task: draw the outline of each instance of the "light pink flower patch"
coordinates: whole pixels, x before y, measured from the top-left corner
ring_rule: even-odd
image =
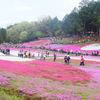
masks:
[[[22,45],[28,47],[33,46],[37,46],[38,47],[45,44],[50,43],[50,41],[48,40],[40,40],[38,41],[34,41],[26,43],[25,43]]]
[[[100,100],[100,94],[95,94],[90,96],[89,95],[88,100]]]
[[[68,45],[64,45],[54,44],[50,44],[52,45],[44,46],[49,49],[54,49],[58,50],[59,49],[60,50],[61,49],[65,51],[72,50],[73,52],[80,51],[82,53],[85,51],[81,49],[82,48],[89,45],[93,45],[91,44],[86,44],[83,46],[76,44]],[[89,53],[87,54],[91,54],[93,50],[86,50],[84,50]],[[100,50],[95,50],[99,52],[100,52]]]
[[[100,64],[91,64],[91,66],[100,66]]]

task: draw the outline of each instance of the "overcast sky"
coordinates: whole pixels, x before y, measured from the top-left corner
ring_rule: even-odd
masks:
[[[57,16],[58,18],[58,19],[62,20],[62,19],[65,15],[70,13],[73,9],[74,7],[78,7],[78,5],[81,0],[0,0],[0,27],[5,27],[11,24],[20,23],[18,22],[27,21],[37,21],[37,20],[49,15],[50,16],[53,18],[53,17]]]

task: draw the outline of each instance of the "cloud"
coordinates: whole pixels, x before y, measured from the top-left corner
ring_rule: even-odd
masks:
[[[15,9],[16,11],[21,12],[31,11],[32,9],[32,7],[28,6],[17,6]]]
[[[32,7],[25,2],[24,2],[21,0],[14,0],[13,4],[14,2],[14,5],[15,11],[22,12],[31,11],[32,9]]]

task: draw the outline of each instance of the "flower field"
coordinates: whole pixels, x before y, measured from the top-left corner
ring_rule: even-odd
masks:
[[[96,51],[100,52],[100,43],[96,43],[94,44],[87,44],[83,45],[83,46],[79,44],[65,45],[51,44],[53,45],[46,46],[44,47],[51,49],[58,49],[56,50],[60,49],[59,50],[61,49],[65,51],[72,50],[74,52],[78,51],[76,52],[80,51],[82,53],[83,53],[85,49],[86,52],[88,52],[88,54],[91,54],[93,50],[97,50]]]
[[[59,81],[65,82],[66,81],[73,83],[75,83],[79,82],[84,83],[85,81],[89,81],[91,77],[91,75],[87,73],[86,73],[83,71],[70,65],[66,65],[52,62],[37,60],[34,60],[30,62],[15,62],[5,61],[1,60],[0,63],[0,69],[4,70],[18,74],[23,75],[34,77],[41,77],[54,80]],[[83,77],[86,75],[88,77]]]
[[[51,43],[50,40],[39,40],[37,41],[33,41],[21,44],[19,45],[27,47],[23,49],[24,48],[15,48],[7,47],[11,49],[9,50],[21,50],[21,49],[25,51],[26,50],[34,51],[34,49],[32,48],[28,48],[31,47],[39,47],[43,46],[47,49],[49,49],[53,50],[53,49],[66,51],[70,51],[70,50],[74,52],[74,53],[80,51],[82,53],[84,53],[84,51],[88,53],[88,54],[92,54],[93,51],[98,51],[100,56],[100,43],[98,43],[84,44],[80,45],[82,44],[73,44],[69,45],[55,44],[49,44]],[[5,47],[1,47],[3,49],[7,49]]]
[[[27,43],[24,43],[23,46],[28,47],[35,46],[40,47],[38,46],[44,45],[50,43],[50,41],[48,40],[38,40],[40,41],[35,41]]]
[[[88,56],[84,56],[85,60],[85,66],[79,66],[80,62],[80,56],[71,56],[70,65],[65,64],[63,59],[65,55],[63,54],[58,53],[57,56],[56,62],[52,62],[53,60],[53,52],[50,52],[50,56],[45,59],[45,61],[43,60],[35,60],[40,58],[38,57],[34,58],[34,61],[33,59],[25,61],[17,60],[19,61],[14,61],[0,60],[0,91],[1,89],[0,95],[4,92],[11,96],[11,95],[16,96],[21,99],[10,99],[13,100],[100,100],[100,95],[99,97],[100,91],[100,61],[99,63],[100,57]],[[16,56],[17,56],[19,50],[28,51],[35,54],[43,52],[45,52],[41,50],[37,50],[32,48],[27,48],[28,47],[33,46],[41,46],[41,42],[46,48],[55,49],[62,49],[66,51],[69,50],[73,50],[73,52],[80,50],[81,52],[85,51],[80,48],[87,46],[89,45],[87,44],[83,46],[74,44],[72,45],[61,45],[53,44],[49,45],[47,44],[51,42],[50,41],[44,40],[34,42],[26,43],[22,46],[26,46],[27,47],[26,48],[15,48],[11,47],[10,49],[11,51],[11,55]],[[90,53],[93,51],[91,50],[85,50]],[[4,47],[2,47],[2,49],[7,49]],[[8,56],[2,55],[6,58]],[[75,57],[77,58],[79,59],[75,59]],[[24,59],[26,58],[22,58],[20,59]],[[9,58],[10,60],[10,55]]]
[[[64,64],[56,63],[58,62],[53,62],[37,60],[30,61],[24,62],[16,62],[0,60],[0,87],[1,89],[9,94],[12,94],[12,91],[14,91],[13,94],[15,94],[19,97],[23,98],[24,95],[24,99],[21,100],[38,100],[36,99],[43,100],[66,100],[91,100],[88,98],[92,98],[93,93],[94,95],[98,95],[97,92],[97,90],[99,94],[100,93],[100,89],[94,88],[96,89],[94,90],[93,86],[94,85],[99,88],[99,83],[94,83],[97,79],[91,72],[89,73],[87,72],[89,71],[84,68],[78,68],[74,66]],[[97,93],[94,94],[94,91]],[[94,80],[93,78],[94,76]],[[98,82],[100,82],[99,80]],[[93,100],[95,100],[94,98]],[[92,69],[91,70],[92,72]],[[90,92],[91,91],[93,92]],[[99,96],[98,97],[99,99]]]
[[[49,79],[41,78],[35,78],[27,77],[6,72],[0,72],[0,74],[2,77],[1,82],[2,80],[2,83],[0,87],[0,89],[2,89],[8,93],[11,94],[13,90],[13,94],[16,94],[21,97],[24,94],[25,99],[22,100],[24,100],[28,99],[29,100],[37,100],[37,99],[41,100],[41,97],[44,100],[51,100],[51,99],[53,100],[58,99],[56,100],[60,99],[59,100],[65,99],[65,100],[67,99],[74,100],[72,99],[81,100],[82,97],[80,93],[79,95],[78,92],[82,93],[83,94],[82,92],[84,89],[77,87],[74,86],[67,83],[63,84],[63,83],[57,81],[53,81]],[[5,87],[5,86],[6,85],[6,88],[2,88],[4,87],[3,86]],[[8,81],[7,82],[9,83],[6,83],[6,81]],[[75,89],[77,90],[74,90]]]

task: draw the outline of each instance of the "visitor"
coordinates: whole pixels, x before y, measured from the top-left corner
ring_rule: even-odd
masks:
[[[47,59],[46,58],[46,54],[43,55],[43,60]]]
[[[92,51],[92,57],[94,55],[94,51]]]
[[[8,55],[10,55],[10,49],[8,49]]]
[[[96,51],[94,51],[94,56],[96,56]]]
[[[28,52],[26,50],[26,59],[28,56]]]
[[[9,55],[9,49],[5,50],[7,51],[7,55]]]
[[[68,50],[68,56],[70,54],[70,50]]]
[[[80,57],[81,54],[81,51],[79,49],[78,53]]]
[[[27,51],[24,52],[24,57],[27,58]]]
[[[35,58],[35,54],[33,52],[32,57],[33,58]]]
[[[24,55],[24,51],[22,50],[21,55],[22,59]]]
[[[71,49],[70,53],[73,54],[73,50]]]
[[[67,64],[67,56],[65,56],[64,59],[65,64]]]
[[[47,52],[48,58],[49,56],[49,52]]]
[[[45,54],[46,58],[48,55],[48,51],[46,51]]]
[[[54,52],[54,63],[56,60],[56,54]]]
[[[21,49],[18,53],[18,57],[20,57],[21,53]]]
[[[81,60],[80,65],[83,65],[84,67],[84,60],[83,56],[81,56]]]
[[[68,54],[67,59],[67,64],[69,64],[70,60],[70,56]]]
[[[43,60],[44,55],[45,54],[41,53],[40,60]]]
[[[97,50],[96,52],[96,56],[98,56],[99,52]]]
[[[22,57],[22,50],[20,50],[20,57]]]
[[[86,53],[87,57],[88,55],[88,50]]]
[[[29,50],[28,56],[30,59],[31,55],[30,51]]]
[[[99,55],[99,51],[97,51],[97,57]]]
[[[77,57],[78,54],[77,50],[76,50],[75,54]]]
[[[40,54],[38,51],[38,56],[39,58]]]
[[[83,55],[86,55],[85,49],[83,52]]]

